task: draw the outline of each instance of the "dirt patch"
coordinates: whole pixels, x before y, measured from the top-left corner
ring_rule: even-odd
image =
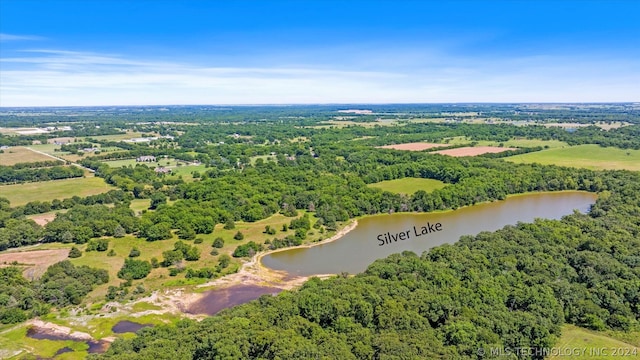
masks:
[[[17,262],[21,266],[26,267],[22,274],[29,280],[40,277],[46,270],[50,266],[56,263],[64,260],[68,258],[69,249],[59,249],[55,250],[45,250],[23,251],[7,252],[0,254],[0,267],[10,266],[13,262]]]
[[[433,143],[428,143],[417,142],[413,143],[409,143],[381,146],[376,148],[393,149],[397,150],[416,151],[420,151],[435,148],[449,146],[445,144]]]
[[[50,213],[46,214],[41,214],[29,216],[28,218],[35,221],[38,225],[43,226],[44,226],[48,223],[54,220],[56,216],[56,213]]]
[[[463,147],[459,148],[436,151],[432,152],[435,153],[440,154],[457,157],[470,156],[475,156],[487,153],[498,153],[513,150],[518,150],[515,148],[495,147],[489,146],[480,146],[478,147]]]

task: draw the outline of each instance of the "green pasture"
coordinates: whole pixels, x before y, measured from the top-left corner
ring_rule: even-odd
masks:
[[[401,179],[391,180],[370,184],[368,184],[369,187],[378,188],[382,190],[391,192],[411,195],[412,194],[419,190],[423,190],[427,192],[442,188],[447,185],[444,182],[432,179],[416,178],[403,178]]]
[[[568,357],[572,359],[588,359],[593,360],[623,358],[635,359],[640,357],[640,349],[633,345],[616,339],[601,332],[593,331],[571,325],[565,325],[562,329],[562,333],[561,337],[553,347],[558,352],[550,356],[546,359],[560,359]],[[617,353],[623,354],[628,352],[628,356],[614,354],[614,350]],[[574,352],[571,349],[580,349]]]
[[[50,201],[56,199],[63,199],[70,198],[76,195],[82,197],[106,192],[115,188],[105,183],[102,178],[94,177],[87,177],[85,178],[77,178],[37,182],[19,184],[5,185],[0,186],[0,196],[5,197],[10,200],[11,206],[20,206],[32,201]]]
[[[539,163],[545,165],[554,165],[592,169],[622,170],[623,169],[635,171],[640,171],[640,150],[627,150],[611,147],[600,147],[599,145],[590,144],[559,148],[549,149],[536,152],[512,156],[504,159],[516,163]]]

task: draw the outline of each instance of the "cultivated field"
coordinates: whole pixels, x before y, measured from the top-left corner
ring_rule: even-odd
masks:
[[[588,359],[593,360],[598,359],[625,358],[634,359],[640,357],[640,349],[630,344],[610,337],[603,333],[592,331],[571,325],[565,325],[562,329],[562,333],[561,337],[553,347],[559,352],[546,359],[560,359],[568,357],[572,359]],[[580,353],[568,353],[572,349],[581,349]],[[622,355],[616,356],[613,352],[614,350]],[[623,356],[626,351],[630,352],[625,356]],[[562,353],[563,349],[566,352]]]
[[[4,165],[6,166],[13,165],[19,163],[23,163],[43,161],[50,161],[54,159],[45,155],[36,152],[24,147],[19,146],[15,147],[11,147],[7,149],[3,149],[4,153],[0,153],[0,165]]]
[[[61,199],[70,198],[76,195],[82,197],[106,192],[115,188],[105,183],[102,178],[92,177],[78,178],[48,181],[27,183],[22,184],[4,185],[0,186],[0,196],[8,198],[12,207],[23,205],[32,201],[50,201],[56,199]]]
[[[420,151],[435,148],[441,147],[445,147],[448,145],[436,143],[429,143],[415,142],[413,143],[409,143],[399,144],[380,146],[377,148],[392,149],[399,150],[416,151]]]
[[[452,149],[442,150],[431,152],[433,153],[451,156],[456,157],[471,156],[475,156],[488,153],[498,153],[511,150],[518,150],[515,148],[504,147],[482,146],[478,146],[476,147],[465,147]]]
[[[67,258],[69,250],[67,249],[53,249],[49,250],[17,251],[0,253],[0,267],[11,265],[14,261],[25,268],[23,272],[25,278],[30,279],[39,277],[45,272],[48,267]]]
[[[438,180],[419,178],[404,178],[400,179],[390,180],[371,184],[368,184],[369,187],[378,188],[389,192],[406,194],[410,195],[419,190],[423,190],[427,192],[430,192],[437,189],[443,188],[446,184]]]
[[[555,165],[573,167],[578,167],[592,169],[602,169],[617,170],[624,169],[636,171],[640,171],[640,150],[625,150],[611,147],[605,148],[596,145],[590,144],[561,148],[551,149],[530,153],[512,156],[504,159],[516,163],[538,163],[546,165]]]

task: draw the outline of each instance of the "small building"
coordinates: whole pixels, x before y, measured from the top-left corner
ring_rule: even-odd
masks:
[[[154,162],[156,161],[156,157],[154,156],[141,156],[137,158],[136,157],[136,162]]]
[[[163,167],[158,167],[153,170],[158,174],[164,174],[171,173],[171,169],[170,169]]]
[[[93,147],[91,148],[83,148],[82,151],[86,153],[93,152],[95,152],[99,150],[98,148]]]

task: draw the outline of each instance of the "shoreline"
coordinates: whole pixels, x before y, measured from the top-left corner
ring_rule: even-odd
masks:
[[[236,273],[227,275],[204,284],[197,285],[196,288],[214,287],[210,290],[220,289],[237,285],[250,285],[265,286],[288,290],[300,286],[312,277],[327,278],[337,274],[319,274],[307,276],[295,276],[291,277],[290,274],[284,271],[271,269],[262,264],[262,258],[271,254],[292,249],[309,248],[333,242],[345,236],[346,234],[355,229],[358,224],[357,218],[353,220],[331,237],[318,242],[260,252],[252,257],[250,261],[243,263],[240,269]]]

